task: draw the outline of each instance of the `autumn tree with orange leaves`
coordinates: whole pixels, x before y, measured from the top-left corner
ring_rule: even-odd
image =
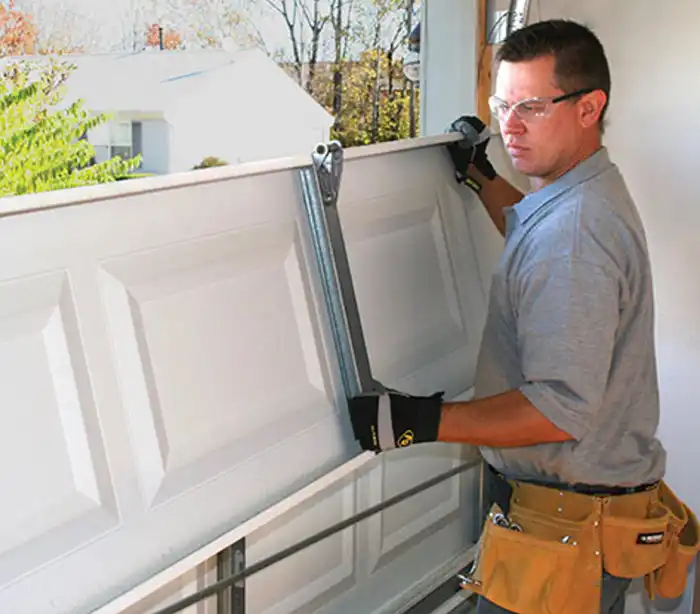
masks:
[[[176,31],[171,29],[163,28],[162,33],[162,43],[163,49],[170,50],[174,50],[182,48],[183,41],[181,35]],[[160,48],[161,44],[161,26],[158,24],[153,24],[148,27],[146,38],[146,46]]]
[[[0,4],[0,56],[12,56],[34,54],[36,50],[37,29],[30,15],[17,9],[14,0],[9,0],[8,4]]]

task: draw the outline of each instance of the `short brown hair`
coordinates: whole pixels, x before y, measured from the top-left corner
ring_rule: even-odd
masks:
[[[600,90],[606,93],[607,100],[600,116],[600,130],[604,131],[604,117],[609,104],[611,85],[611,79],[609,66],[602,43],[589,28],[573,21],[561,19],[554,19],[535,23],[517,30],[508,36],[497,52],[496,60],[512,63],[522,62],[552,55],[555,59],[555,77],[559,88],[566,92],[571,92],[583,89]]]

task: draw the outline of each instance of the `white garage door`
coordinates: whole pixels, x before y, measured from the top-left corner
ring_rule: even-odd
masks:
[[[143,594],[142,582],[155,589],[182,558],[205,565],[206,545],[359,454],[349,429],[339,371],[298,186],[299,162],[212,171],[70,192],[85,201],[74,206],[37,209],[58,196],[44,195],[6,201],[0,207],[16,209],[0,223],[4,257],[0,262],[0,399],[3,411],[0,531],[0,611],[64,614],[84,614],[94,611],[147,611],[155,603],[130,604]],[[341,191],[340,213],[374,377],[410,392],[445,390],[450,398],[470,389],[486,301],[469,220],[479,210],[457,190],[443,147],[385,146],[348,153]],[[363,612],[378,612],[408,596],[415,583],[428,581],[470,546],[477,479],[473,473],[456,478],[367,520],[246,580],[246,613],[355,612],[361,598]],[[247,535],[248,564],[458,463],[470,451],[437,443],[374,459],[297,505]],[[189,588],[211,581],[211,570]],[[157,597],[171,602],[176,593]]]

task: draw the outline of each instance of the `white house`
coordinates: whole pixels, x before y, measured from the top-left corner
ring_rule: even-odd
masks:
[[[231,164],[257,160],[291,156],[310,152],[317,143],[328,140],[333,118],[262,51],[252,49],[233,51],[149,51],[121,54],[70,56],[66,58],[77,67],[66,83],[65,105],[80,98],[91,113],[110,113],[115,120],[91,132],[88,137],[95,147],[98,161],[117,155],[143,155],[142,172],[160,174],[187,171],[209,156],[216,156]]]

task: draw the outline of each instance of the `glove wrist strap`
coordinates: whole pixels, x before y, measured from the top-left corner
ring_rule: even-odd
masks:
[[[479,194],[482,189],[482,185],[475,179],[466,175],[461,181],[462,184],[468,186],[474,193]]]

